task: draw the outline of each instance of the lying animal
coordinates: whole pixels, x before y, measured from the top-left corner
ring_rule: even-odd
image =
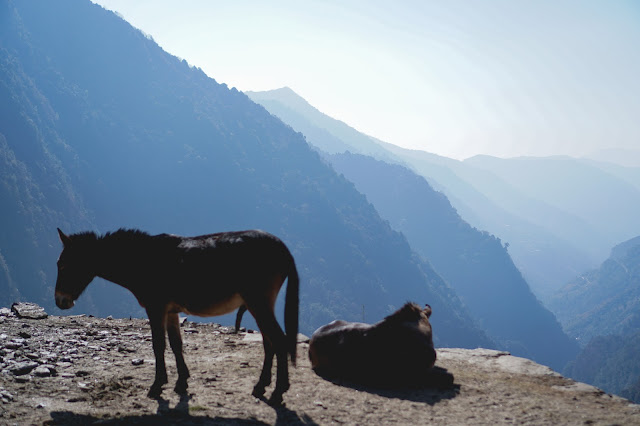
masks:
[[[376,324],[352,323],[340,320],[334,321],[316,330],[311,337],[309,347],[309,355],[313,369],[318,375],[333,379],[343,379],[354,382],[371,385],[412,385],[423,384],[430,378],[436,358],[432,337],[432,329],[429,320],[432,311],[429,305],[423,308],[414,303],[408,303],[394,313]]]

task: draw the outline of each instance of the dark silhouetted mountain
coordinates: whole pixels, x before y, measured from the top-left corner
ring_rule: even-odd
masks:
[[[599,336],[590,341],[576,359],[568,364],[564,371],[564,375],[596,386],[610,393],[617,394],[640,404],[639,386],[640,382],[640,362],[638,362],[638,354],[640,354],[640,331],[627,336]]]
[[[613,335],[626,335],[640,331],[640,260],[640,237],[636,237],[613,248],[610,256],[598,269],[582,274],[567,285],[550,300],[549,306],[556,314],[568,334],[576,338],[584,345],[596,336]]]
[[[517,355],[527,357],[551,366],[559,370],[578,353],[578,345],[565,335],[556,319],[534,296],[500,240],[486,232],[479,231],[463,221],[443,194],[434,190],[425,179],[404,167],[376,160],[370,157],[348,153],[328,156],[336,170],[355,183],[357,189],[368,197],[384,219],[388,220],[393,228],[403,233],[412,247],[429,261],[437,272],[451,284],[467,307],[472,315],[502,347]]]
[[[348,152],[370,155],[380,160],[404,165],[426,178],[435,189],[444,193],[463,219],[474,227],[487,231],[510,243],[510,255],[536,294],[545,298],[582,271],[595,267],[602,256],[595,255],[555,233],[555,229],[546,229],[547,221],[559,222],[559,227],[566,235],[568,230],[577,230],[572,235],[587,236],[591,230],[584,226],[579,226],[579,220],[553,207],[520,193],[500,178],[470,164],[421,151],[404,149],[362,134],[344,123],[327,116],[311,106],[303,99],[288,88],[264,92],[251,92],[250,96],[296,130],[303,133],[311,144],[330,154]],[[513,198],[510,206],[522,206],[513,213],[483,192],[476,187],[476,179],[494,183],[502,190],[509,190],[508,196]],[[544,220],[535,216],[529,221],[529,209],[545,213]]]
[[[55,229],[58,225],[67,233],[86,230],[111,231],[121,227],[138,228],[151,233],[169,232],[188,236],[234,229],[261,228],[282,237],[296,257],[301,278],[301,330],[306,333],[334,319],[377,321],[408,300],[432,304],[436,344],[470,347],[494,345],[473,322],[452,289],[433,271],[430,265],[413,253],[404,237],[389,226],[348,180],[338,175],[302,137],[243,94],[206,76],[202,71],[164,52],[155,42],[111,12],[86,0],[43,1],[0,1],[0,144],[2,215],[0,238],[0,304],[8,305],[17,297],[36,301],[55,313],[53,298],[57,257],[61,248]],[[143,315],[131,294],[109,283],[97,282],[80,299],[75,311],[118,316]]]

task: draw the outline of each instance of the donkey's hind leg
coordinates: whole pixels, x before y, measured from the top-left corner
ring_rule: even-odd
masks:
[[[262,398],[264,395],[266,387],[271,384],[271,373],[274,355],[273,346],[270,340],[266,338],[263,333],[263,340],[264,358],[263,365],[260,377],[251,394],[257,398]]]
[[[247,309],[246,304],[242,304],[238,309],[235,322],[235,331],[234,331],[236,334],[239,333],[243,316]]]
[[[177,313],[167,313],[167,333],[169,338],[169,342],[176,359],[176,364],[178,372],[178,379],[175,386],[174,391],[179,394],[186,394],[188,385],[187,381],[190,376],[188,368],[184,360],[183,351],[183,345],[180,332],[179,318]]]
[[[152,344],[156,362],[156,369],[154,381],[147,395],[153,398],[160,396],[162,392],[162,386],[168,382],[165,363],[164,352],[166,348],[166,342],[165,338],[166,328],[166,308],[163,306],[154,308],[147,308],[147,313],[149,318],[152,334]]]
[[[272,309],[267,307],[254,309],[249,305],[249,309],[254,316],[262,334],[265,357],[262,371],[258,382],[254,388],[253,395],[260,398],[264,395],[265,389],[271,382],[271,372],[274,354],[277,356],[277,375],[276,386],[269,400],[269,404],[276,406],[281,404],[283,399],[283,394],[288,390],[290,386],[288,374],[288,360],[286,344],[286,337],[276,319]]]

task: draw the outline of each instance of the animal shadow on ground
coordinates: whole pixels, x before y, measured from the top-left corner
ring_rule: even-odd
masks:
[[[434,405],[441,401],[455,398],[459,393],[460,389],[460,385],[454,383],[454,376],[445,369],[437,366],[432,368],[430,373],[426,380],[421,383],[417,383],[406,385],[390,384],[386,385],[357,383],[344,379],[338,379],[329,377],[321,376],[326,380],[340,386],[347,387],[357,390],[379,395],[388,398],[401,399],[416,402]]]
[[[51,426],[55,425],[76,426],[93,424],[108,425],[131,425],[154,426],[168,426],[172,425],[195,426],[218,425],[266,425],[266,423],[253,419],[230,418],[220,417],[198,416],[191,416],[187,413],[177,412],[169,412],[161,414],[139,415],[125,416],[113,418],[98,417],[86,414],[80,414],[67,411],[51,412],[51,420],[44,422],[44,425]]]
[[[157,414],[124,416],[113,418],[92,416],[92,415],[74,413],[69,411],[51,412],[51,420],[44,422],[46,426],[63,425],[77,426],[90,424],[111,425],[124,425],[161,426],[177,425],[188,426],[227,425],[267,425],[267,423],[255,419],[200,416],[192,416],[189,412],[189,406],[190,396],[182,396],[174,408],[169,408],[169,401],[162,398],[156,398],[158,405]],[[288,409],[284,406],[274,407],[277,417],[275,425],[317,425],[307,414],[301,416],[294,411]]]

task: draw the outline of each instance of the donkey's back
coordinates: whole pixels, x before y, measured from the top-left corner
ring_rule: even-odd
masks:
[[[165,277],[170,283],[167,289],[175,308],[192,315],[211,316],[226,314],[245,304],[245,300],[258,297],[274,301],[286,277],[295,272],[295,265],[292,256],[284,243],[277,237],[264,231],[253,230],[249,231],[228,232],[192,237],[182,237],[163,235],[157,237],[168,239],[177,239],[173,262],[167,265]]]

